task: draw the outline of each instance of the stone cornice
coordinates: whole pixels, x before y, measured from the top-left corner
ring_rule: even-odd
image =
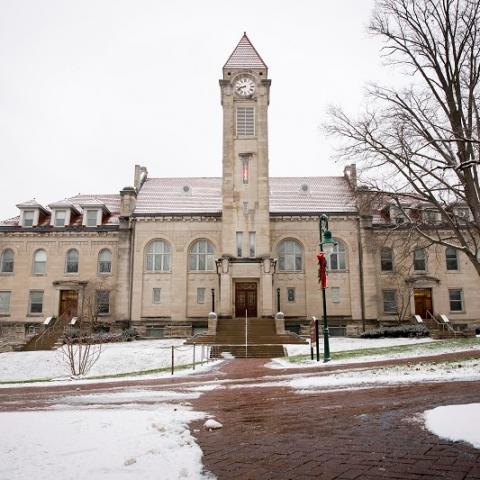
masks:
[[[61,232],[57,231],[27,231],[18,229],[9,231],[5,230],[0,230],[0,238],[43,238],[47,237],[58,238],[87,238],[110,237],[118,237],[118,230],[110,231],[96,231],[92,232],[64,231]]]

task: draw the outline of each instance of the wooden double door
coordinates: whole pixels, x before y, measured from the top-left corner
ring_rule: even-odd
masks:
[[[235,317],[245,317],[245,314],[253,318],[257,317],[257,284],[253,282],[240,282],[235,284]]]

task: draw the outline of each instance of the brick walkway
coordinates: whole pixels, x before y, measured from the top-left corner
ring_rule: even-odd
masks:
[[[319,368],[280,370],[272,370],[264,367],[265,360],[233,360],[222,363],[218,370],[196,376],[131,381],[39,387],[0,388],[0,411],[47,408],[65,395],[81,395],[92,392],[109,392],[129,387],[184,391],[207,382],[218,384],[221,388],[206,392],[192,403],[195,410],[207,412],[225,425],[220,431],[208,432],[202,429],[203,421],[190,426],[204,454],[203,460],[205,468],[215,474],[219,480],[340,479],[378,480],[382,478],[408,480],[459,479],[480,480],[480,451],[464,443],[442,440],[424,430],[419,416],[424,410],[442,405],[480,402],[480,382],[429,383],[359,390],[299,394],[288,388],[257,386],[262,383],[283,380],[286,375],[322,375],[345,369],[354,370],[368,366],[384,366],[393,364],[454,359],[480,358],[480,351],[439,356],[339,366],[332,364]]]
[[[442,440],[424,430],[418,415],[427,409],[441,405],[480,402],[480,382],[451,382],[453,383],[430,384],[311,394],[298,394],[287,388],[248,387],[242,388],[235,384],[206,393],[193,403],[194,409],[208,412],[225,426],[220,430],[208,432],[202,429],[202,421],[193,426],[194,433],[204,453],[204,466],[220,479],[238,480],[261,479],[359,479],[366,480],[383,478],[407,480],[459,479],[480,479],[480,451],[464,443],[456,443]],[[227,364],[222,369],[228,376],[237,377],[240,372],[257,377],[273,371],[264,372],[261,360],[238,360]]]

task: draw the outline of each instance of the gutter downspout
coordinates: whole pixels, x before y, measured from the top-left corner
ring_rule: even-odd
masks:
[[[357,217],[357,226],[358,244],[359,266],[359,274],[360,294],[361,314],[362,326],[362,330],[364,333],[366,328],[365,309],[365,297],[364,276],[363,265],[364,267],[363,256],[363,248],[361,232],[361,228],[360,217]]]
[[[130,240],[129,245],[130,243],[129,274],[129,308],[128,306],[129,315],[128,313],[130,326],[132,322],[132,311],[133,289],[133,271],[134,263],[135,241],[135,219],[131,218],[129,219],[130,225]]]

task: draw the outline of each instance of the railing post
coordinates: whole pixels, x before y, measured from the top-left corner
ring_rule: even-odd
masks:
[[[172,345],[171,350],[171,375],[175,374],[174,373],[174,345]]]
[[[193,370],[195,370],[195,343],[193,343]]]
[[[248,311],[246,308],[245,313],[245,358],[247,358],[248,354]]]

